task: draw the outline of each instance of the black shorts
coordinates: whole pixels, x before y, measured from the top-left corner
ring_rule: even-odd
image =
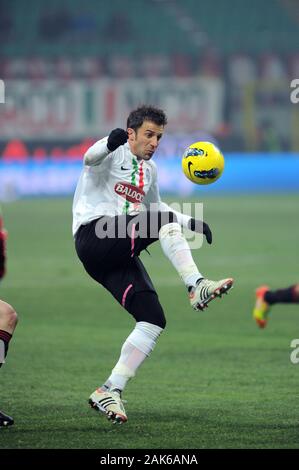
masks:
[[[143,212],[139,217],[140,224],[146,223],[145,231],[133,224],[135,216],[125,215],[113,217],[102,217],[93,221],[86,225],[81,225],[75,237],[75,245],[78,256],[90,276],[106,288],[127,311],[132,314],[137,321],[145,321],[156,324],[164,328],[166,321],[154,286],[145,268],[138,255],[151,244],[158,239],[158,231],[152,230],[151,222],[152,218],[149,212]],[[175,221],[175,215],[171,212],[160,212],[155,219],[159,230],[163,224]],[[101,238],[97,235],[99,226],[103,227],[106,221],[115,236],[111,237]],[[125,233],[120,233],[120,227],[129,228]],[[142,235],[134,237],[135,230]]]

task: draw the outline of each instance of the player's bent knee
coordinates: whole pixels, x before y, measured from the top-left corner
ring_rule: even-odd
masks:
[[[141,312],[137,321],[142,321],[150,323],[159,327],[164,330],[166,326],[166,319],[162,307],[155,306],[152,310],[148,309],[147,311],[143,312]]]
[[[161,310],[159,315],[160,316],[155,319],[155,324],[164,330],[165,330],[166,326],[166,319],[162,308],[161,306]]]
[[[158,318],[152,319],[151,319],[150,323],[161,328],[163,331],[166,327],[166,320],[164,315]],[[144,319],[143,321],[145,321]]]
[[[12,306],[7,303],[3,301],[0,301],[0,319],[2,327],[5,326],[10,329],[14,329],[17,324],[18,320],[18,316],[16,312]]]
[[[141,292],[136,292],[133,297],[128,310],[133,316],[137,322],[147,322],[151,324],[155,325],[165,330],[166,324],[166,320],[163,309],[155,292],[147,291],[143,291]]]
[[[160,325],[157,326],[159,326],[164,330],[166,327],[167,322],[166,321],[165,316],[163,320],[163,321],[160,322]]]

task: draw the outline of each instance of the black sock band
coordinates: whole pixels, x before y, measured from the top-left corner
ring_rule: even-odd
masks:
[[[295,285],[292,286],[285,289],[281,289],[274,291],[267,291],[265,294],[264,298],[267,303],[271,305],[275,304],[276,303],[299,303],[299,299],[297,295],[296,297],[295,290]]]
[[[9,343],[12,337],[13,336],[9,333],[3,330],[0,330],[0,342],[2,341],[4,344],[4,358],[1,358],[0,356],[0,367],[1,367],[3,363],[2,364],[1,359],[3,359],[6,357],[8,350]]]

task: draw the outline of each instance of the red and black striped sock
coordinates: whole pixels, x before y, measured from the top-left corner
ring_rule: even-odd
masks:
[[[3,360],[4,360],[7,354],[8,350],[9,343],[13,335],[7,332],[8,331],[0,330],[0,343],[1,343],[1,341],[4,345],[4,357],[2,357],[3,353],[3,349],[1,348],[1,344],[0,345],[0,367],[0,369],[3,364]],[[2,349],[2,352],[1,350]]]
[[[278,303],[299,303],[299,297],[297,294],[295,289],[296,285],[294,285],[284,289],[280,289],[273,291],[267,291],[264,298],[267,303],[271,305]]]

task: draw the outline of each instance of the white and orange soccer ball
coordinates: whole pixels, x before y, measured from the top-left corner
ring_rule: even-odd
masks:
[[[182,168],[185,175],[191,182],[201,185],[207,185],[213,183],[219,179],[223,172],[224,168],[224,159],[223,155],[216,145],[210,142],[201,141],[191,144],[185,151],[182,158]]]

